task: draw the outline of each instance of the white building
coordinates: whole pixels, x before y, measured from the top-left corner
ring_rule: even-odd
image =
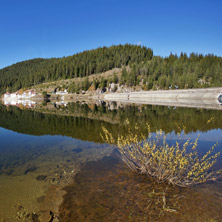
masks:
[[[16,101],[20,100],[29,99],[37,95],[37,93],[33,90],[27,90],[22,93],[22,94],[19,92],[18,91],[13,93],[8,93],[8,92],[4,94],[4,97],[3,97],[5,101]]]
[[[63,91],[57,91],[56,94],[59,95],[63,95],[68,94],[67,90],[66,89]]]
[[[4,99],[6,99],[7,100],[10,96],[11,94],[7,92],[7,93],[4,94]]]

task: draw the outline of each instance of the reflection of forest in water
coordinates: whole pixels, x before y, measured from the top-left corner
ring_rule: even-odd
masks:
[[[186,126],[186,133],[205,132],[209,130],[222,128],[221,111],[184,108],[166,107],[145,105],[139,106],[102,102],[97,104],[78,102],[65,105],[52,103],[38,105],[36,109],[25,109],[11,106],[7,107],[0,104],[0,127],[21,133],[35,135],[62,135],[84,140],[82,141],[66,137],[54,136],[34,137],[5,131],[5,147],[2,151],[2,157],[0,165],[0,173],[2,177],[16,178],[15,176],[33,178],[33,183],[66,184],[68,180],[71,184],[65,188],[67,193],[60,208],[60,218],[64,221],[118,221],[220,221],[222,209],[221,183],[206,184],[192,188],[182,189],[164,184],[159,184],[143,175],[138,175],[128,169],[118,157],[112,147],[101,144],[89,143],[84,141],[102,142],[100,136],[102,123],[110,131],[116,134],[128,132],[124,123],[127,118],[132,126],[137,123],[141,126],[139,130],[145,130],[147,122],[151,125],[152,132],[161,128],[165,133],[178,132],[178,126]],[[205,152],[205,149],[209,150],[208,141],[199,141],[206,145],[201,147],[201,151]],[[76,175],[73,184],[73,168]],[[16,182],[13,180],[14,187],[17,193]],[[213,117],[213,122],[205,124]],[[1,206],[5,205],[4,198]],[[2,145],[4,146],[4,138]]]
[[[128,119],[131,125],[137,123],[141,126],[141,130],[145,130],[147,122],[151,126],[151,130],[162,129],[165,133],[169,133],[173,131],[177,132],[179,127],[186,127],[186,133],[201,131],[207,131],[213,129],[222,128],[221,111],[185,108],[179,108],[159,106],[141,105],[143,106],[124,105],[113,103],[88,104],[78,102],[76,103],[68,103],[67,106],[50,104],[43,106],[39,106],[36,110],[22,109],[13,106],[7,107],[0,104],[0,126],[17,132],[34,135],[62,135],[84,140],[96,142],[102,142],[100,136],[101,128],[101,124],[105,125],[107,129],[113,132],[124,133],[125,129],[123,122]],[[212,122],[208,124],[205,123],[213,117],[214,118]]]

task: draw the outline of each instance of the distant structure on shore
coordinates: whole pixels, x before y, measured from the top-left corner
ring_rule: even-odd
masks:
[[[3,97],[4,105],[11,105],[18,106],[22,105],[26,107],[32,107],[37,103],[33,101],[31,101],[31,98],[37,95],[37,92],[34,90],[27,90],[22,92],[20,91],[19,91],[12,93],[5,93]]]
[[[4,100],[14,100],[14,101],[16,100],[29,99],[37,95],[37,93],[33,90],[27,90],[23,92],[18,91],[13,93],[8,93],[8,92],[4,94]]]

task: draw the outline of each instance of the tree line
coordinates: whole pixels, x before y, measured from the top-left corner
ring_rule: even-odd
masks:
[[[94,89],[99,88],[104,89],[111,81],[121,85],[132,86],[140,85],[144,90],[157,89],[175,89],[209,87],[215,87],[222,86],[222,58],[211,54],[205,55],[194,53],[188,54],[182,53],[178,56],[171,53],[168,57],[153,56],[153,52],[151,48],[127,44],[100,48],[93,50],[85,51],[68,57],[47,59],[34,59],[18,63],[0,70],[0,93],[16,91],[21,88],[29,87],[40,83],[64,79],[69,79],[77,77],[86,77],[90,75],[107,71],[114,68],[118,68],[122,67],[122,73],[120,78],[114,75],[112,79],[98,79],[93,82],[89,82],[87,78],[84,81],[81,86],[72,82],[67,87],[70,92],[78,92],[82,90],[87,90],[92,85]]]
[[[179,56],[171,54],[170,56],[164,58],[157,56],[153,56],[152,60],[140,63],[135,63],[131,65],[130,72],[124,69],[120,80],[120,84],[125,84],[128,86],[142,85],[144,90],[157,89],[177,89],[179,88],[184,89],[189,88],[212,87],[218,87],[222,86],[222,58],[214,55],[206,55],[204,56],[200,54],[191,53],[188,57],[186,53],[181,53],[181,55]]]

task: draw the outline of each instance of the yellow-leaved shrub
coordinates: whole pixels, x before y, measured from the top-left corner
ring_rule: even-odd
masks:
[[[127,133],[123,135],[118,135],[116,139],[104,126],[102,126],[103,134],[100,135],[106,143],[112,144],[116,144],[123,160],[132,170],[156,178],[160,183],[165,181],[170,184],[184,187],[197,184],[203,183],[209,180],[216,180],[221,171],[216,171],[210,170],[215,163],[217,158],[220,154],[219,152],[215,153],[213,152],[216,146],[216,143],[204,156],[200,157],[199,156],[196,149],[197,148],[198,138],[193,143],[189,139],[182,142],[177,142],[173,145],[169,145],[166,140],[166,137],[162,131],[162,130],[157,131],[153,137],[148,124],[147,127],[147,134],[139,133],[140,134],[135,133],[138,129],[137,123],[132,130],[129,126],[129,121],[126,119]]]

